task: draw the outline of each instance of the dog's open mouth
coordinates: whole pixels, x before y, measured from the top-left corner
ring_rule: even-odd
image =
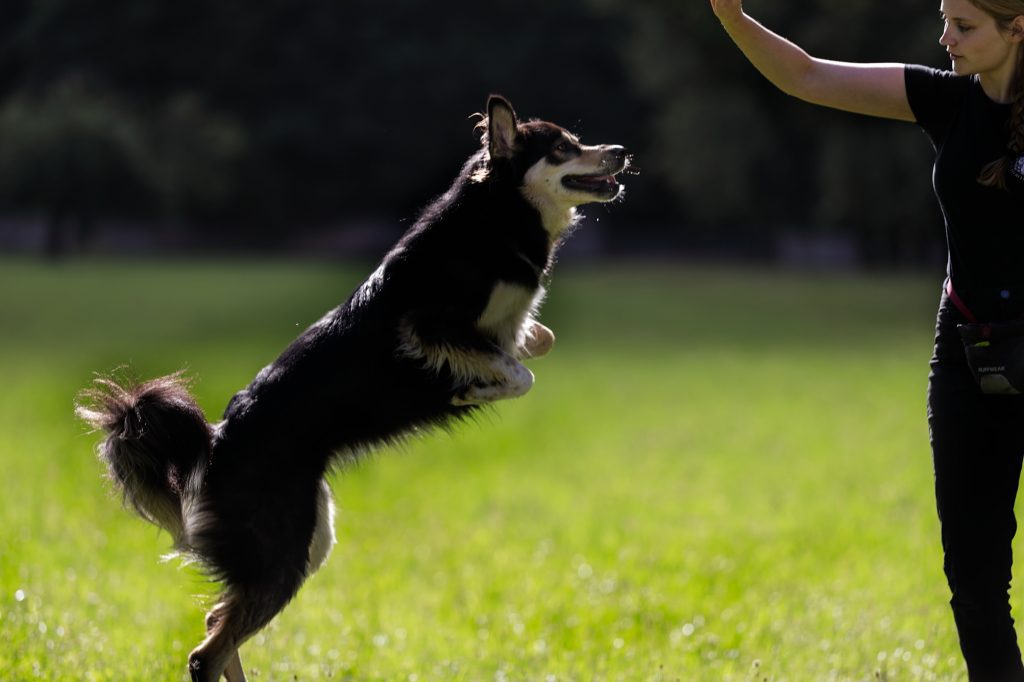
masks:
[[[571,190],[584,192],[604,197],[614,197],[619,193],[620,189],[619,183],[615,176],[610,174],[600,175],[567,175],[562,180],[563,185]]]

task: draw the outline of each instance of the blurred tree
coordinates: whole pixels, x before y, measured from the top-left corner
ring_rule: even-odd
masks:
[[[180,93],[171,97],[154,112],[146,129],[145,162],[142,169],[146,181],[160,200],[162,217],[171,223],[179,223],[190,216],[216,216],[237,189],[238,168],[247,150],[246,133],[232,117],[209,110],[198,95],[191,93]]]
[[[35,95],[17,94],[7,99],[0,107],[0,192],[11,205],[47,213],[47,252],[54,257],[89,240],[96,217],[134,215],[156,220],[165,225],[181,221],[186,216],[216,211],[228,197],[236,174],[228,169],[244,151],[244,135],[230,119],[208,112],[197,97],[188,95],[175,96],[145,116],[118,97],[90,85],[84,77],[70,77]]]
[[[242,0],[110,3],[103,0],[6,0],[0,4],[0,157],[0,204],[80,216],[134,214],[168,225],[205,224],[211,229],[241,225],[271,244],[286,240],[292,232],[368,214],[405,221],[446,185],[476,144],[468,115],[481,109],[491,91],[508,95],[522,114],[557,120],[590,141],[622,143],[634,151],[641,175],[630,179],[629,200],[612,208],[621,244],[647,231],[661,241],[769,253],[775,231],[853,235],[878,258],[902,258],[942,239],[928,182],[929,147],[912,125],[898,126],[826,111],[792,100],[765,83],[727,39],[704,0],[543,0],[498,3],[346,0]],[[820,56],[839,59],[925,62],[942,56],[935,44],[938,26],[911,0],[785,3],[746,0],[752,14]]]
[[[8,98],[0,109],[0,192],[14,206],[43,210],[48,216],[47,252],[54,256],[62,254],[64,250],[87,239],[94,220],[98,215],[145,206],[143,178],[145,174],[143,133],[136,119],[118,99],[93,92],[79,79],[68,79],[40,96],[16,95]]]
[[[826,127],[828,134],[822,137],[814,166],[819,169],[819,190],[810,202],[812,221],[826,230],[856,236],[863,257],[869,262],[928,264],[934,259],[937,251],[928,244],[942,241],[943,223],[930,184],[931,147],[924,135],[914,130],[909,138],[905,137],[905,124],[891,123],[867,127],[854,120],[839,120]]]

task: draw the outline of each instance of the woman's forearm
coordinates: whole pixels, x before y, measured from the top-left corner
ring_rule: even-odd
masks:
[[[913,122],[914,116],[907,99],[904,79],[904,65],[896,63],[854,63],[830,61],[812,57],[797,45],[769,30],[742,11],[739,0],[711,0],[712,7],[728,34],[747,58],[768,80],[785,93],[814,104],[867,115]]]
[[[736,16],[722,21],[722,25],[735,43],[755,68],[779,89],[790,95],[808,99],[807,84],[811,78],[814,67],[814,61],[802,48],[773,32],[746,14],[739,12]]]

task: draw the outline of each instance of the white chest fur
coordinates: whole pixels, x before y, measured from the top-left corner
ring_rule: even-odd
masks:
[[[492,291],[487,305],[477,322],[478,328],[498,340],[503,349],[510,352],[515,348],[527,319],[539,306],[545,293],[543,287],[533,289],[521,285],[499,282]]]
[[[309,547],[309,558],[307,566],[307,575],[312,574],[323,564],[336,542],[334,527],[335,509],[329,486],[325,480],[321,480],[317,498],[317,504],[316,523]]]

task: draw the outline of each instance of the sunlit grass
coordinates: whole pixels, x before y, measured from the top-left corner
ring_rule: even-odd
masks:
[[[553,283],[542,319],[559,335],[553,354],[532,364],[538,382],[531,393],[450,434],[434,434],[380,453],[334,476],[339,542],[330,561],[275,623],[243,648],[243,661],[255,680],[957,680],[963,677],[941,564],[923,405],[937,278],[797,275],[681,265],[561,268]],[[143,377],[187,367],[199,378],[195,389],[210,417],[301,329],[346,296],[366,268],[303,263],[87,263],[55,267],[9,261],[0,263],[0,481],[0,680],[183,680],[186,653],[201,638],[203,605],[214,590],[194,570],[160,562],[168,538],[119,509],[91,452],[95,439],[71,418],[72,396],[97,372],[128,362]]]

